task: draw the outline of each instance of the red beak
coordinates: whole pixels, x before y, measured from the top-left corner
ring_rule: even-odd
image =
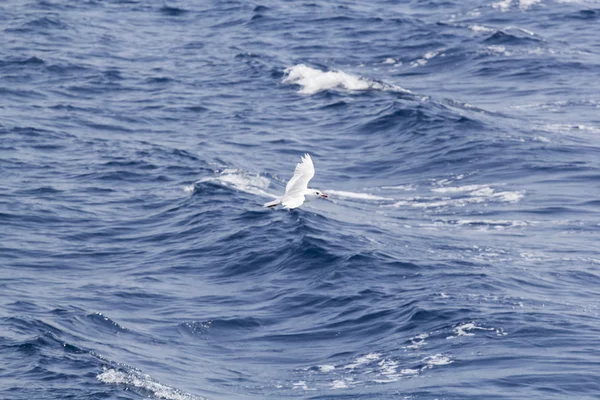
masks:
[[[325,198],[329,198],[327,197],[329,196],[323,193],[321,193],[321,197]]]

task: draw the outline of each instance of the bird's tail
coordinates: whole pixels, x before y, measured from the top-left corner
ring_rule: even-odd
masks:
[[[264,207],[269,208],[274,207],[280,204],[282,199],[278,198],[274,200],[266,203],[265,202]]]

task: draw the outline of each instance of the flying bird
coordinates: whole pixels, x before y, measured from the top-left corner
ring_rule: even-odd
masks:
[[[320,197],[327,198],[328,196],[318,190],[308,188],[308,183],[313,177],[315,173],[313,162],[309,154],[305,154],[301,159],[302,161],[296,165],[293,177],[289,181],[286,186],[286,190],[284,195],[270,202],[264,204],[264,207],[272,208],[280,204],[287,209],[292,209],[300,207],[305,202],[311,201]]]

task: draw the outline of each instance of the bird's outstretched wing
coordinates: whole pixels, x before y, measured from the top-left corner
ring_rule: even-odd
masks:
[[[314,166],[311,158],[309,154],[305,154],[302,158],[302,161],[296,165],[293,177],[289,181],[286,186],[286,190],[285,195],[293,195],[298,194],[303,195],[308,186],[308,182],[312,179],[315,173]]]

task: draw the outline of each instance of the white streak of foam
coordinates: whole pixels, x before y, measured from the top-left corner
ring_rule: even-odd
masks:
[[[385,186],[381,187],[381,189],[388,190],[399,190],[410,191],[414,191],[417,189],[412,185],[400,185],[396,186]]]
[[[445,339],[454,339],[458,337],[465,336],[472,336],[476,335],[471,331],[479,330],[486,331],[494,331],[499,336],[505,336],[506,334],[502,328],[497,329],[495,328],[487,328],[478,326],[474,323],[470,322],[468,323],[464,323],[454,328],[454,336],[449,336]]]
[[[554,132],[563,133],[567,131],[575,131],[595,133],[600,133],[600,127],[578,124],[580,125],[558,124],[547,124],[542,127],[546,129]]]
[[[199,400],[204,398],[185,393],[178,390],[155,381],[148,375],[132,371],[130,372],[119,371],[115,369],[106,369],[96,377],[101,382],[109,384],[122,384],[135,387],[152,393],[157,399],[174,400]]]
[[[394,91],[407,93],[411,92],[398,86],[385,84],[349,74],[342,71],[322,71],[308,66],[304,64],[300,64],[288,68],[284,71],[285,76],[281,83],[296,84],[301,86],[299,93],[312,95],[319,92],[333,89],[354,91],[375,90]]]
[[[518,30],[531,36],[534,36],[535,34],[534,32],[524,28],[520,27],[517,27],[509,26],[504,29],[508,30],[513,29],[513,28]]]
[[[495,30],[484,26],[476,25],[471,25],[469,28],[474,32],[492,32]]]
[[[329,190],[325,192],[329,195],[332,195],[342,197],[355,199],[368,200],[391,201],[395,200],[393,198],[383,197],[378,196],[366,193],[357,193],[353,192]]]
[[[315,388],[311,388],[307,385],[306,381],[300,381],[296,382],[293,382],[292,385],[293,389],[301,389],[305,391],[309,391],[316,390]]]
[[[422,368],[430,368],[434,366],[438,366],[451,364],[453,361],[448,357],[441,354],[435,354],[435,355],[427,357],[425,357],[422,361],[426,363],[426,366]]]
[[[430,189],[434,192],[441,193],[449,193],[470,192],[477,191],[477,190],[489,188],[489,185],[464,185],[466,186],[450,187],[436,188]]]
[[[399,372],[403,375],[417,375],[419,372],[419,370],[417,369],[403,369]]]
[[[369,353],[369,354],[357,358],[353,363],[343,367],[346,369],[354,369],[365,364],[367,364],[378,360],[382,357],[380,353]]]
[[[543,136],[536,136],[535,138],[534,136],[534,141],[537,141],[545,143],[549,143],[551,142],[550,139],[547,138]]]

